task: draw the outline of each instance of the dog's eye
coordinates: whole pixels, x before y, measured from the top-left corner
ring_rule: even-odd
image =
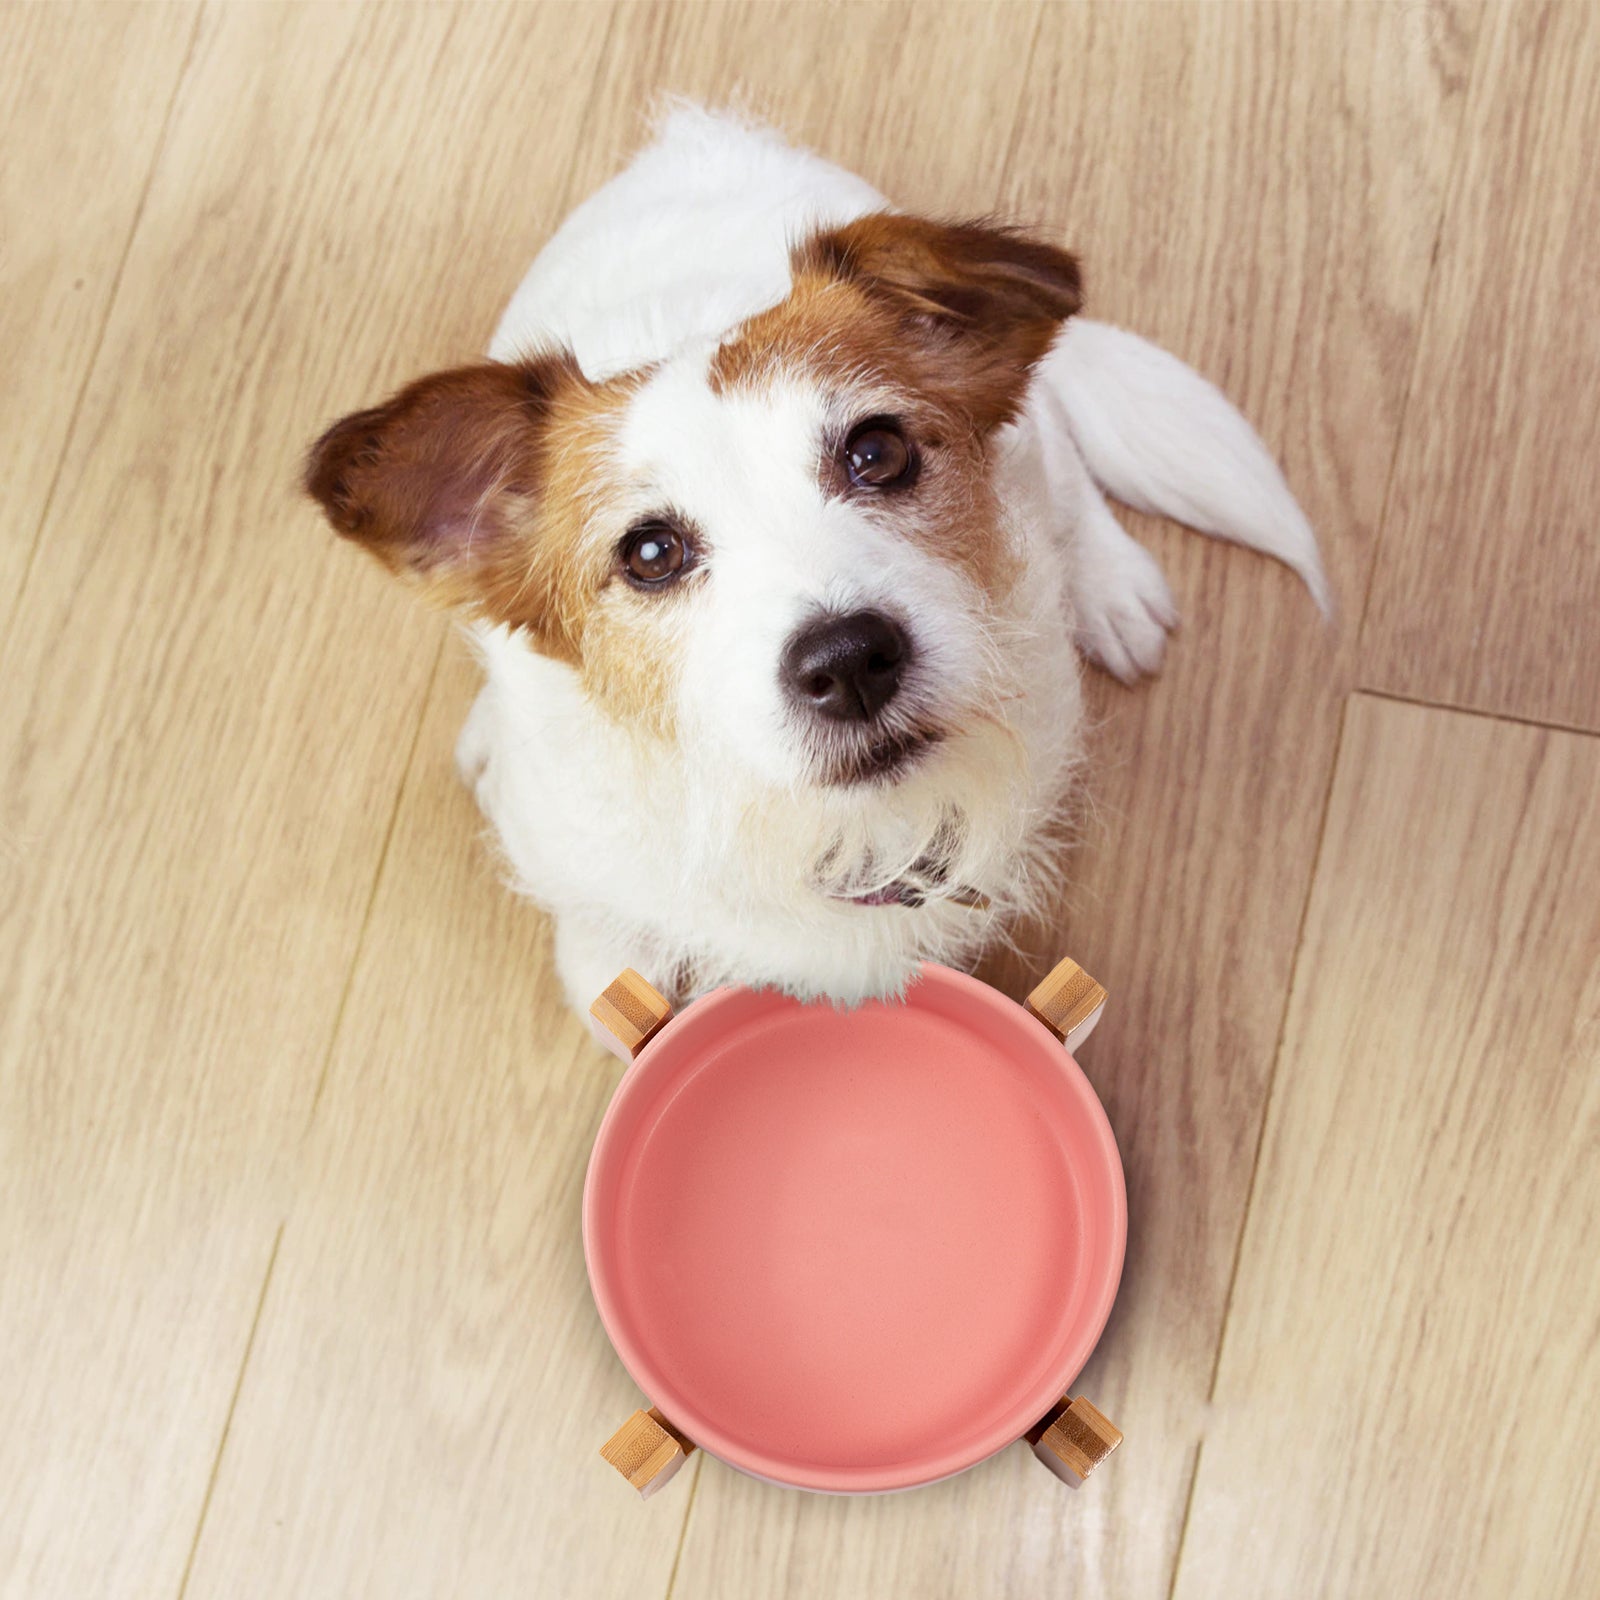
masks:
[[[672,580],[683,570],[688,553],[685,539],[677,530],[663,522],[645,522],[633,528],[624,540],[621,552],[628,574],[639,583],[651,586],[662,585]]]
[[[893,487],[907,482],[914,472],[916,458],[898,423],[891,417],[873,417],[859,424],[852,430],[843,449],[842,458],[851,483],[857,487],[878,489]]]

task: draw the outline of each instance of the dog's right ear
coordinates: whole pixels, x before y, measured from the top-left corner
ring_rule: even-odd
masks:
[[[339,534],[363,546],[392,570],[417,582],[431,598],[537,628],[538,616],[500,617],[495,597],[514,592],[535,609],[539,585],[530,586],[531,552],[539,518],[546,437],[556,406],[590,388],[569,353],[515,363],[480,363],[430,375],[411,384],[383,404],[345,417],[326,431],[309,452],[303,485]]]

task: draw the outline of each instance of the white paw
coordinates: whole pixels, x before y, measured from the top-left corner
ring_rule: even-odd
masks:
[[[1074,599],[1076,610],[1076,642],[1084,655],[1126,684],[1160,670],[1169,631],[1177,625],[1178,615],[1169,586],[1156,560],[1114,523],[1116,537],[1111,539],[1103,529],[1080,551]]]

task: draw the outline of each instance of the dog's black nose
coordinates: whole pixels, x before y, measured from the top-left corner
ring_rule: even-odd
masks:
[[[792,701],[828,718],[841,721],[870,721],[895,694],[910,656],[909,642],[903,630],[887,617],[867,610],[846,615],[826,614],[798,630],[784,650],[779,675]]]

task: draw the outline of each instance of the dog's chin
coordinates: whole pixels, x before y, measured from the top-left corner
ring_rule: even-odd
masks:
[[[849,749],[831,749],[819,758],[816,769],[819,786],[832,789],[888,786],[898,782],[924,763],[944,738],[942,730],[930,727],[918,727],[866,736]]]

